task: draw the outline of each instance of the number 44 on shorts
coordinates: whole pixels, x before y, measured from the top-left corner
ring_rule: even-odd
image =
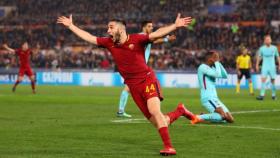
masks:
[[[146,86],[146,88],[145,92],[148,93],[150,94],[148,95],[150,95],[154,94],[156,89],[155,90],[155,86],[152,82],[152,84]]]

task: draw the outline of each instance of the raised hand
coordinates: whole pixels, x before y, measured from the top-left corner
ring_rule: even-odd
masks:
[[[57,23],[65,25],[67,27],[71,27],[69,26],[73,25],[72,14],[70,14],[69,18],[65,17],[66,16],[62,16],[58,17],[57,22]]]
[[[15,50],[11,48],[5,43],[2,45],[2,47],[12,53],[15,53]]]
[[[213,58],[215,62],[218,61],[220,61],[219,53],[217,52],[215,52]]]
[[[181,27],[185,27],[189,25],[191,23],[192,19],[191,17],[187,17],[181,18],[181,14],[179,13],[178,13],[175,23],[175,24],[177,28]]]
[[[8,49],[8,45],[5,43],[1,46],[6,49],[7,47]]]

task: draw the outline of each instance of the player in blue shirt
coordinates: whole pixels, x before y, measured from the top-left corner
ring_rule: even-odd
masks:
[[[125,110],[125,109],[127,102],[129,94],[129,89],[127,85],[126,84],[123,90],[122,90],[119,102],[119,109],[117,113],[117,116],[120,117],[125,117],[129,118],[132,117],[132,116],[126,113]],[[145,60],[147,64],[150,56],[151,48],[152,44],[155,44],[171,42],[175,40],[176,38],[175,34],[164,38],[156,39],[158,40],[153,41],[153,43],[149,43],[146,45],[145,54]],[[141,34],[150,34],[153,30],[153,25],[152,21],[143,21],[142,24],[142,30]]]
[[[266,35],[264,38],[264,45],[259,48],[256,64],[256,71],[259,72],[259,65],[262,58],[261,77],[261,87],[260,96],[259,96],[255,99],[259,100],[263,100],[265,95],[265,84],[268,76],[271,80],[272,98],[274,100],[276,100],[276,92],[275,79],[277,75],[277,71],[275,58],[277,58],[278,62],[278,68],[280,72],[280,60],[279,53],[277,47],[271,44],[272,42],[271,37],[270,35]]]
[[[204,58],[204,63],[201,64],[198,69],[198,77],[200,89],[201,102],[203,107],[210,113],[206,114],[197,115],[196,119],[192,120],[191,123],[194,124],[207,121],[208,122],[226,122],[224,121],[231,123],[234,121],[233,117],[226,106],[220,101],[217,95],[216,87],[215,82],[216,82],[216,78],[227,78],[227,72],[219,61],[219,54],[215,51],[207,51]]]

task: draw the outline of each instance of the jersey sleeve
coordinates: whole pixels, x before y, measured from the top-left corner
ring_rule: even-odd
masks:
[[[257,53],[259,57],[262,57],[263,56],[262,51],[262,47],[260,48],[259,49]]]
[[[210,68],[209,66],[205,66],[200,69],[202,73],[208,76],[217,78],[221,78],[222,77],[221,70],[221,66],[220,68],[219,62],[215,62],[215,69]]]
[[[147,34],[137,34],[135,35],[139,43],[143,44],[144,45],[148,44],[150,42],[149,37],[149,35]]]
[[[96,42],[97,40],[97,45],[102,47],[107,48],[109,46],[110,38],[106,37],[97,37]]]
[[[15,54],[18,55],[20,51],[19,47],[18,49],[15,49]]]
[[[275,47],[275,52],[276,50],[275,56],[278,57],[279,57],[279,52],[277,47]]]
[[[221,63],[219,61],[219,65],[221,70],[221,78],[227,78],[228,74],[227,72]]]

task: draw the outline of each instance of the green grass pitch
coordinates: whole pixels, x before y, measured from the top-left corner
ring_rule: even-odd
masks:
[[[130,97],[127,106],[127,112],[133,115],[133,120],[128,120],[117,118],[116,115],[121,87],[85,87],[63,86],[38,86],[36,95],[31,94],[31,87],[20,85],[15,93],[11,93],[11,85],[0,85],[0,158],[104,158],[150,158],[159,157],[159,151],[162,147],[162,143],[158,134],[154,127],[146,121]],[[255,97],[249,96],[247,90],[242,90],[242,94],[236,95],[233,89],[220,89],[218,93],[221,99],[234,114],[235,120],[235,124],[214,124],[196,125],[192,126],[185,118],[181,118],[169,128],[173,144],[177,151],[177,158],[275,158],[280,158],[280,100],[272,101],[268,90],[267,96],[264,101],[256,101]],[[163,92],[165,99],[162,103],[162,111],[167,112],[174,109],[178,102],[184,102],[187,107],[195,113],[206,112],[200,105],[198,89],[186,89],[164,88]]]

